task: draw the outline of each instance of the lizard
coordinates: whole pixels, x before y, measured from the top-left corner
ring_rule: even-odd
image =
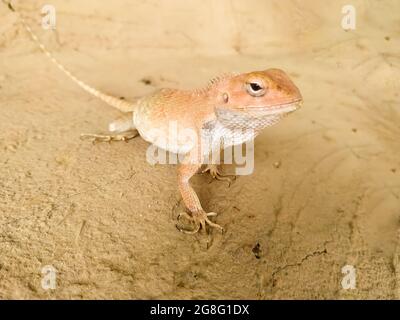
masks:
[[[252,140],[264,129],[277,123],[285,116],[302,107],[303,99],[300,91],[285,71],[275,68],[238,74],[226,74],[212,80],[203,88],[191,90],[171,88],[163,88],[131,101],[127,101],[104,93],[80,80],[60,63],[40,41],[20,14],[19,16],[26,30],[39,47],[63,73],[85,91],[125,114],[109,124],[110,135],[82,135],[83,138],[88,137],[96,141],[128,140],[139,135],[153,146],[181,155],[177,168],[178,188],[186,208],[189,212],[184,212],[178,216],[178,222],[183,215],[193,224],[193,229],[185,229],[177,226],[178,230],[190,234],[194,234],[209,227],[224,231],[223,227],[209,219],[218,214],[214,212],[205,212],[197,195],[189,181],[206,162],[208,167],[202,172],[209,171],[214,179],[224,179],[216,163],[207,163],[211,153],[215,150],[228,146],[222,142],[231,141],[227,144],[236,145]],[[195,135],[196,139],[192,140],[176,138],[171,140],[170,123],[175,122],[179,128],[190,129]],[[213,143],[205,148],[201,137],[206,130]],[[13,6],[8,2],[9,9],[16,12]]]

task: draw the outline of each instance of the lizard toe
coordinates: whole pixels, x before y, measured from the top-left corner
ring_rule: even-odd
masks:
[[[176,226],[178,230],[184,233],[189,234],[193,234],[197,233],[201,230],[202,230],[206,231],[207,227],[207,225],[210,227],[220,230],[222,234],[224,231],[223,227],[211,221],[208,217],[216,216],[218,214],[214,212],[207,213],[203,211],[200,212],[197,212],[190,215],[186,212],[179,214],[177,219],[179,223],[181,218],[181,217],[185,217],[190,223],[195,225],[195,227],[191,230],[181,227],[177,224]]]

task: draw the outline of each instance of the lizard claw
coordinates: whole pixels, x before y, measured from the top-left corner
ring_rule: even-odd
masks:
[[[209,172],[213,179],[215,179],[219,181],[227,181],[229,185],[230,186],[236,178],[236,176],[223,175],[219,170],[217,165],[213,164],[210,164],[206,166],[206,168],[201,172],[204,173]],[[210,184],[212,182],[211,180]]]
[[[180,218],[183,216],[188,220],[196,225],[195,226],[192,230],[188,230],[180,227],[176,225],[177,229],[182,232],[188,234],[195,234],[200,231],[200,229],[206,230],[206,225],[210,225],[208,226],[219,229],[223,234],[224,230],[221,226],[217,224],[212,222],[208,217],[215,216],[218,214],[214,212],[207,213],[203,211],[199,211],[201,212],[196,212],[191,215],[185,212],[178,215],[178,216],[177,220],[180,221]]]

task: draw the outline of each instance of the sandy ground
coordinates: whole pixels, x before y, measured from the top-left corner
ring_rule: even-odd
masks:
[[[14,15],[2,4],[0,8],[0,298],[131,299],[220,299],[224,298],[267,299],[329,299],[400,298],[400,139],[400,56],[399,1],[351,1],[357,10],[357,30],[345,32],[341,27],[343,1],[206,1],[143,1],[115,0],[110,2],[89,0],[51,1],[57,11],[57,30],[53,32],[40,29],[40,9],[45,1],[15,1],[41,39],[62,63],[90,84],[108,92],[128,99],[162,87],[190,88],[204,85],[208,79],[223,72],[256,70],[277,67],[287,70],[301,90],[305,100],[304,108],[276,126],[268,129],[256,139],[254,175],[239,177],[230,188],[223,182],[211,182],[209,175],[198,175],[192,180],[206,210],[220,212],[216,220],[228,230],[224,235],[213,233],[190,236],[177,232],[174,220],[182,208],[176,182],[176,168],[172,165],[151,165],[146,162],[147,143],[140,139],[119,143],[93,145],[78,138],[82,132],[102,132],[119,113],[81,90],[64,76],[34,45]],[[41,269],[47,264],[57,269],[56,290],[43,290]],[[341,285],[344,265],[353,265],[356,271],[356,290],[345,290]]]

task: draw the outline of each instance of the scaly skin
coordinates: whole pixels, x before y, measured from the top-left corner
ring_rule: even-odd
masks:
[[[52,62],[74,82],[87,92],[125,113],[124,116],[110,124],[109,130],[118,134],[112,135],[82,135],[97,141],[103,141],[126,140],[135,137],[137,132],[147,141],[158,147],[171,152],[183,155],[184,161],[178,165],[178,186],[184,202],[190,214],[182,214],[194,223],[195,227],[191,230],[180,230],[187,233],[195,233],[209,225],[222,231],[222,227],[210,221],[209,217],[217,213],[206,213],[202,206],[196,193],[190,185],[190,179],[210,157],[210,153],[221,147],[220,139],[224,140],[226,146],[239,144],[255,138],[261,130],[278,122],[286,115],[294,111],[301,106],[302,97],[298,89],[293,83],[285,72],[277,69],[272,69],[235,75],[226,75],[214,80],[205,88],[191,91],[174,89],[162,89],[132,102],[128,102],[106,94],[86,84],[61,65],[39,40],[26,23],[23,17],[19,15],[23,25],[42,51],[50,58]],[[208,168],[213,177],[220,178],[221,176],[216,168],[216,164],[210,164]],[[204,141],[201,137],[205,131],[213,141],[211,147],[205,145]],[[194,134],[195,140],[187,140],[187,135],[179,134],[187,130]],[[3,0],[8,6],[11,11],[16,12],[12,5]],[[171,124],[174,124],[177,135],[172,134]],[[237,133],[238,129],[247,129],[242,133]],[[235,133],[235,141],[230,140]]]
[[[276,123],[284,116],[300,107],[302,101],[302,97],[298,89],[283,71],[276,69],[270,69],[263,71],[253,72],[237,75],[224,76],[211,82],[205,89],[190,91],[186,91],[174,89],[164,89],[139,99],[133,113],[133,126],[145,140],[163,149],[177,153],[184,153],[186,161],[178,166],[178,186],[184,202],[191,215],[191,219],[196,225],[194,229],[187,233],[194,233],[208,224],[221,230],[223,229],[209,220],[207,217],[216,213],[206,213],[202,207],[197,195],[191,186],[189,180],[199,169],[209,155],[210,150],[202,145],[201,133],[206,127],[215,136],[220,136],[224,138],[236,129],[253,129],[253,135],[240,137],[238,143],[252,139],[264,128]],[[178,141],[170,139],[170,122],[176,123],[179,138],[179,131],[189,129],[196,133],[197,139],[193,148],[186,140]],[[167,138],[159,142],[159,136]],[[251,89],[252,85],[259,90],[255,91]],[[210,171],[216,171],[211,166]]]

